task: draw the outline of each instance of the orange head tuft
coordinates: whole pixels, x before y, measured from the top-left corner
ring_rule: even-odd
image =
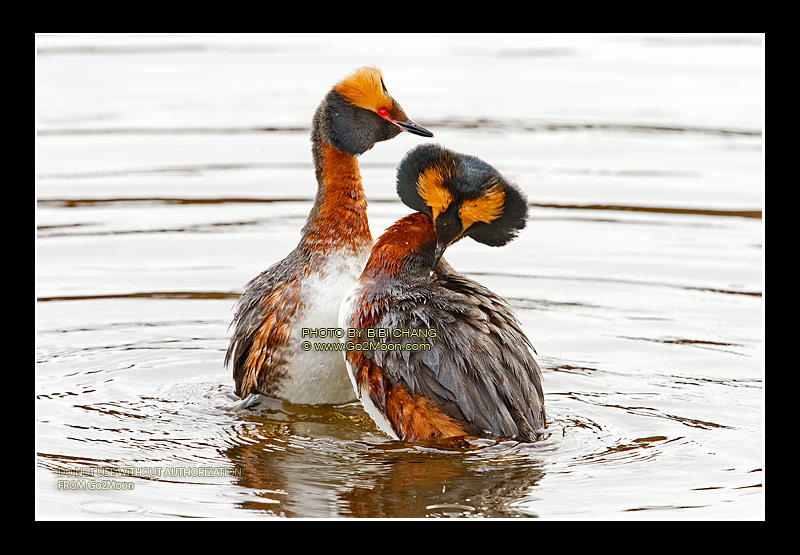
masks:
[[[417,147],[408,152],[397,168],[397,191],[401,200],[408,206],[432,217],[437,237],[436,255],[433,260],[434,266],[445,249],[454,242],[465,236],[490,246],[501,246],[512,240],[525,225],[527,216],[527,202],[523,193],[517,186],[507,180],[493,167],[476,157],[452,151],[438,145],[429,143]]]
[[[400,105],[387,91],[381,70],[373,66],[365,66],[356,70],[334,86],[332,91],[350,110],[345,113],[337,109],[337,120],[349,120],[364,133],[366,128],[374,128],[366,130],[368,135],[372,135],[372,143],[394,137],[402,131],[425,137],[433,137],[433,133],[411,120]],[[381,118],[371,120],[363,114],[352,113],[352,110],[365,110]],[[343,128],[336,134],[347,133],[359,134],[359,129]]]
[[[357,69],[333,87],[346,101],[353,105],[376,113],[382,108],[391,111],[394,103],[386,90],[381,70],[373,66],[366,66]]]

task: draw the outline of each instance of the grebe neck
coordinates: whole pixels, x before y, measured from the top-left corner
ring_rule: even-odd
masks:
[[[312,149],[318,188],[314,204],[303,230],[303,245],[311,252],[326,252],[331,249],[349,248],[356,250],[372,244],[372,238],[368,223],[366,197],[363,190],[359,166],[356,157],[338,150],[325,140],[314,137]]]

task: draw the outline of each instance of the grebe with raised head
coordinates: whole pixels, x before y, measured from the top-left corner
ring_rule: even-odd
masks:
[[[340,352],[302,351],[301,329],[336,327],[339,306],[344,295],[361,273],[373,243],[366,212],[367,204],[356,157],[370,149],[378,142],[390,139],[405,131],[425,137],[433,137],[432,133],[409,119],[400,105],[387,91],[381,71],[374,67],[363,67],[348,76],[330,90],[314,114],[311,133],[312,151],[318,188],[315,200],[298,245],[290,254],[251,280],[238,301],[232,325],[234,329],[225,358],[225,365],[232,364],[236,395],[243,399],[254,393],[304,404],[344,403],[355,399]]]

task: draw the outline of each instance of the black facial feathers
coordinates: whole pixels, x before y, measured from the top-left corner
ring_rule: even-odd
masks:
[[[393,138],[403,130],[379,117],[376,113],[353,105],[344,100],[338,92],[331,90],[316,112],[314,118],[315,126],[321,133],[321,138],[326,140],[336,149],[355,156],[362,154],[371,148],[375,143]]]
[[[501,246],[511,241],[526,224],[528,204],[524,193],[493,167],[477,157],[452,151],[436,144],[427,143],[410,150],[398,166],[396,187],[401,200],[412,209],[432,216],[437,223],[437,232],[445,233],[448,237],[441,237],[448,243],[467,235],[479,242],[492,246]],[[458,223],[459,230],[452,229]]]

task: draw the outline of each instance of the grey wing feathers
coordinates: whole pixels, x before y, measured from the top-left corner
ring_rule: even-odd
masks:
[[[481,285],[455,272],[442,272],[430,290],[422,289],[399,296],[379,326],[392,329],[434,328],[438,331],[436,339],[413,337],[401,339],[405,343],[431,343],[431,351],[386,350],[367,353],[383,370],[385,376],[393,381],[405,384],[409,391],[429,398],[440,410],[453,417],[471,424],[476,432],[533,441],[545,424],[545,415],[541,371],[531,352],[532,346],[504,300]]]

